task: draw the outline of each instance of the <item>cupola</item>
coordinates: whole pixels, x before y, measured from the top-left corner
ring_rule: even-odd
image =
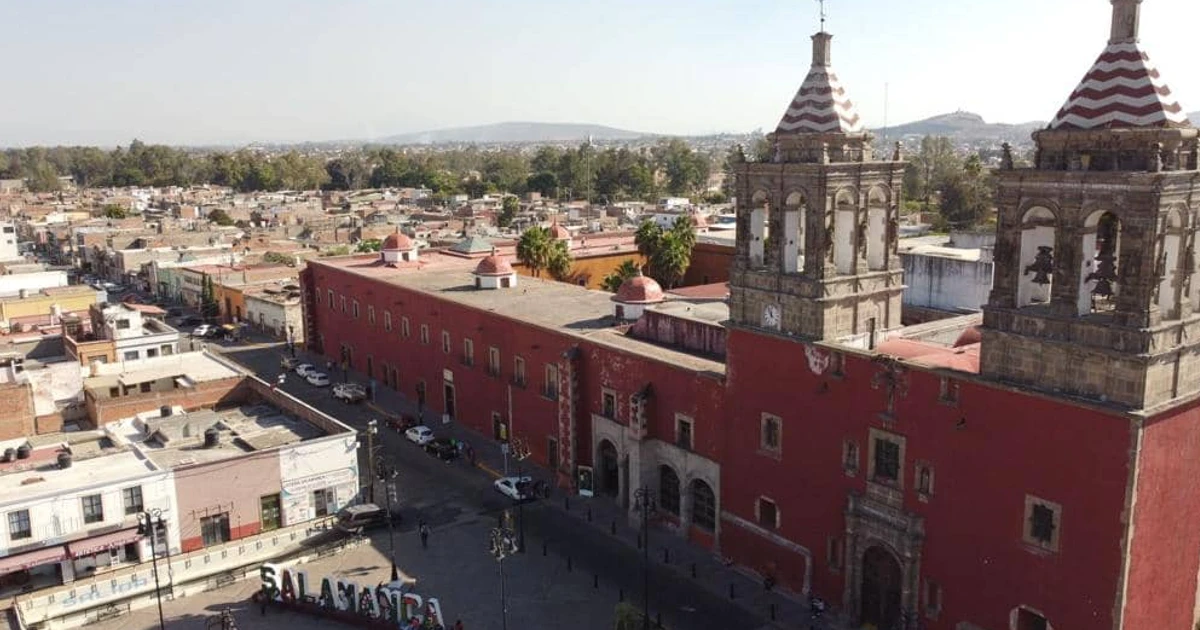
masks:
[[[635,275],[625,280],[619,288],[616,294],[612,299],[615,304],[614,313],[617,319],[624,320],[636,320],[640,318],[646,306],[664,302],[664,293],[660,285],[654,279],[643,275],[640,271]]]

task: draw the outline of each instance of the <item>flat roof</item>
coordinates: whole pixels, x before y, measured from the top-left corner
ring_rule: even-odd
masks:
[[[583,338],[626,351],[701,371],[724,373],[726,366],[721,362],[626,336],[614,316],[613,294],[550,280],[521,276],[516,287],[505,289],[476,289],[471,272],[477,261],[441,255],[436,252],[421,252],[419,263],[398,263],[395,267],[384,265],[377,256],[328,258],[312,262],[318,265],[325,265],[379,281],[420,291],[453,302],[569,335]]]
[[[74,459],[70,468],[62,469],[58,467],[56,458],[59,451],[57,447],[34,450],[39,458],[19,461],[34,462],[27,467],[18,466],[5,470],[0,475],[0,497],[4,497],[6,503],[23,502],[44,495],[54,495],[95,485],[110,484],[126,479],[134,479],[155,471],[155,466],[132,450],[124,449],[91,458]]]

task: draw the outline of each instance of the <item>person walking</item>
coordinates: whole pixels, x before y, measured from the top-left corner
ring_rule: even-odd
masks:
[[[457,619],[453,627],[453,630],[464,630],[464,628],[463,623],[461,619]]]
[[[422,520],[419,525],[419,534],[423,548],[428,549],[428,539],[430,531],[428,525]]]

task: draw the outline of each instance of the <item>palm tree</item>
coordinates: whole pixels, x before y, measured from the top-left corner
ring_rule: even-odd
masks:
[[[516,253],[517,258],[528,268],[533,276],[540,277],[541,270],[546,268],[549,261],[549,256],[553,241],[548,230],[539,226],[535,226],[525,231],[521,236],[517,244]]]
[[[676,218],[669,230],[664,230],[649,219],[641,224],[635,234],[635,242],[639,250],[647,260],[647,273],[666,288],[674,288],[681,281],[689,266],[692,250],[696,242],[696,235],[691,216],[685,215]]]
[[[633,260],[625,260],[612,272],[605,277],[602,282],[602,288],[607,291],[614,293],[618,291],[621,285],[629,278],[638,275],[641,271],[640,267]]]
[[[547,256],[545,267],[552,277],[559,281],[566,281],[570,275],[572,264],[572,259],[566,241],[558,240],[553,240]]]

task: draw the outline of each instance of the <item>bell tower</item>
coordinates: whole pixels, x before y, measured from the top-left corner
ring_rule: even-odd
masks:
[[[1109,44],[1046,129],[1034,133],[1036,150],[1033,168],[1014,169],[1009,149],[997,174],[998,221],[993,289],[983,313],[981,368],[982,374],[1032,387],[1137,409],[1153,408],[1200,389],[1200,286],[1195,286],[1198,246],[1196,234],[1200,197],[1197,132],[1137,41],[1141,0],[1114,0]]]
[[[883,332],[901,326],[902,269],[896,250],[898,234],[898,204],[904,168],[898,148],[890,160],[875,160],[871,138],[831,65],[831,35],[823,30],[812,36],[812,66],[773,134],[767,136],[774,153],[761,161],[736,166],[737,229],[736,252],[730,279],[731,324],[817,340],[836,340],[871,348]]]

